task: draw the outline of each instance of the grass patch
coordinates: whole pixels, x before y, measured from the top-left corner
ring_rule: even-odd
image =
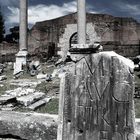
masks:
[[[37,85],[35,89],[37,91],[39,91],[47,94],[49,91],[54,91],[58,92],[59,90],[60,83],[59,79],[56,79],[49,82],[45,81],[44,81]]]
[[[54,114],[58,114],[58,113],[59,99],[55,98],[56,99],[53,99],[48,103],[44,106],[43,106],[36,110],[38,113],[45,113]]]

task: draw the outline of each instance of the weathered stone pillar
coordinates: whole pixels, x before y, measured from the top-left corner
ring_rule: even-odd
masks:
[[[27,21],[28,13],[27,15],[28,7],[27,9],[28,5],[28,0],[20,0],[20,38],[19,47],[19,51],[16,55],[16,61],[14,65],[14,75],[18,74],[23,71],[22,69],[23,65],[26,65],[27,53],[28,55],[27,48],[27,35],[28,23],[28,19]]]
[[[25,50],[23,51],[27,50],[27,27],[28,29],[27,20],[27,5],[28,1],[26,0],[20,0],[20,51],[21,51]]]
[[[67,72],[61,79],[60,92],[59,117],[58,135],[57,140],[135,140],[134,126],[134,120],[135,116],[133,95],[134,93],[134,78],[133,69],[134,65],[132,61],[125,58],[113,52],[103,52],[99,53],[86,54],[82,55],[77,54],[79,57],[77,63],[73,63],[70,68],[71,71]]]
[[[86,6],[85,2],[86,4],[85,0],[77,0],[77,14],[78,18],[77,16],[78,20],[77,28],[78,30],[78,44],[86,44]]]

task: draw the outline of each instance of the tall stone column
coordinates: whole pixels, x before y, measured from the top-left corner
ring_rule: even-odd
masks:
[[[19,47],[19,51],[16,55],[16,61],[14,65],[14,75],[16,75],[23,71],[22,67],[24,66],[22,65],[26,65],[27,53],[28,55],[27,48],[27,34],[28,22],[27,18],[28,16],[27,12],[28,10],[27,6],[28,8],[28,0],[20,0],[20,38]]]
[[[27,50],[27,0],[20,0],[20,51],[22,51],[25,50],[23,51]]]
[[[78,44],[86,44],[86,1],[84,0],[77,0],[77,11],[78,9],[77,14],[78,18],[77,16],[78,20],[77,18],[78,22],[77,26],[78,32]]]

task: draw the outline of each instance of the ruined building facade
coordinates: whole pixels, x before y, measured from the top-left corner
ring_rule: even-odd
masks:
[[[137,21],[132,18],[112,17],[114,16],[103,14],[92,14],[88,13],[87,16],[87,43],[89,43],[100,42],[104,47],[105,52],[106,51],[110,50],[109,51],[113,50],[122,55],[126,57],[133,57],[140,54],[140,25]],[[53,55],[57,55],[65,56],[67,51],[68,51],[71,46],[71,44],[77,43],[77,14],[75,13],[73,14],[67,15],[56,19],[39,22],[36,23],[29,32],[28,35],[28,48],[29,52],[32,56],[36,56],[40,58],[45,58],[45,61],[46,60]],[[5,49],[5,55],[9,50]],[[0,50],[0,54],[2,52],[1,48]],[[13,49],[11,46],[11,50]]]

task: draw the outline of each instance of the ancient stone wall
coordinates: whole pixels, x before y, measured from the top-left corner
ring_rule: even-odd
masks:
[[[140,54],[139,52],[140,44],[140,24],[132,18],[128,18],[114,17],[110,15],[102,14],[89,14],[88,12],[87,16],[87,20],[88,26],[91,25],[87,28],[90,39],[92,44],[93,42],[93,34],[89,34],[89,32],[92,33],[95,31],[96,37],[99,37],[99,40],[104,47],[104,50],[114,50],[118,53],[124,56],[131,57],[135,56]],[[76,12],[73,14],[68,15],[55,19],[46,21],[38,22],[31,29],[28,34],[28,47],[29,53],[35,56],[38,54],[45,54],[46,58],[46,60],[49,54],[49,50],[53,45],[54,49],[55,55],[57,55],[57,51],[66,50],[68,50],[67,49],[69,45],[68,43],[64,48],[61,46],[62,42],[66,42],[69,43],[69,38],[63,38],[67,33],[68,30],[70,30],[69,36],[70,38],[70,33],[73,34],[73,32],[76,32],[77,16]],[[0,49],[0,53],[3,53],[3,51],[7,53],[8,49],[2,48],[4,49]],[[14,52],[15,52],[14,46],[9,49]]]
[[[10,43],[8,43],[4,42],[0,44],[0,63],[8,62],[12,62],[15,61],[15,55],[18,51],[19,49],[19,45],[18,44]]]
[[[65,29],[63,36],[59,39],[58,47],[60,48],[60,51],[58,51],[58,54],[62,56],[64,58],[65,58],[70,47],[70,39],[73,34],[77,32],[77,25],[75,24],[68,24]],[[87,26],[87,34],[89,37],[90,43],[92,44],[97,41],[100,41],[101,40],[99,36],[98,37],[95,31],[94,25],[92,23],[88,23]]]
[[[115,51],[118,50],[117,47],[122,50],[116,52],[124,56],[128,56],[130,57],[135,56],[139,54],[140,26],[138,22],[131,18],[128,18],[114,17],[110,15],[102,14],[87,14],[87,23],[92,24],[91,29],[91,33],[95,31],[95,32],[100,39],[97,41],[101,41],[101,44],[104,44],[104,49],[107,50],[114,50],[116,47]],[[36,23],[36,24],[32,29],[30,33],[29,40],[29,48],[33,49],[39,46],[43,45],[48,46],[48,43],[51,42],[55,43],[56,48],[56,52],[57,50],[61,51],[64,55],[69,45],[69,42],[70,32],[72,36],[75,30],[76,33],[77,14],[75,13],[63,17],[52,20],[41,22]],[[90,43],[93,43],[93,38]],[[90,34],[90,39],[91,37],[92,39],[91,34]],[[67,33],[69,35],[66,37]],[[133,51],[133,47],[134,49],[136,51]],[[63,48],[64,43],[65,47]],[[35,40],[34,38],[36,38],[36,42]]]

